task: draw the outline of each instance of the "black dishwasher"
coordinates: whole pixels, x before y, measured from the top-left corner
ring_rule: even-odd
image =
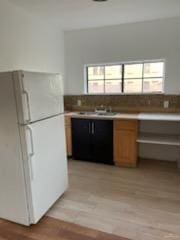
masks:
[[[78,119],[74,118],[73,120],[72,118],[72,151],[73,159],[87,161],[102,163],[113,165],[114,164],[113,159],[113,121],[111,120],[102,120],[82,119]]]

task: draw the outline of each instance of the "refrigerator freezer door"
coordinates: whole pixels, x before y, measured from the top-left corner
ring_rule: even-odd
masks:
[[[65,191],[68,185],[67,168],[67,161],[65,147],[65,140],[64,119],[64,115],[58,116],[34,123],[23,127],[26,133],[26,140],[29,158],[30,182],[31,201],[32,217],[32,223],[37,223],[40,219],[54,203]]]
[[[62,78],[60,74],[37,73],[33,72],[28,72],[18,71],[13,74],[14,77],[18,112],[19,123],[26,124],[62,113],[63,113],[64,109],[63,102],[63,93]]]

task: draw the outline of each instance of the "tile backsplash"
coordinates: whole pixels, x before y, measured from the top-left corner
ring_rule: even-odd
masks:
[[[65,97],[64,95],[65,110],[68,111],[94,111],[96,107],[102,105],[108,107],[112,107],[112,111],[119,112],[167,112],[180,113],[180,95],[66,95]],[[165,100],[169,102],[169,106],[168,108],[164,108],[164,104]],[[81,107],[80,105],[81,102]]]

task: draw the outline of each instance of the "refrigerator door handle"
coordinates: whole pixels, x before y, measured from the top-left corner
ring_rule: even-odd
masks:
[[[30,159],[29,163],[30,161],[30,169],[31,175],[31,179],[34,180],[34,175],[32,163],[32,158],[35,154],[34,150],[33,137],[33,133],[31,127],[27,126],[26,125],[28,132],[29,130],[30,135],[31,149],[31,153],[29,155]]]
[[[28,123],[31,122],[31,114],[30,109],[29,96],[27,91],[23,90],[22,94],[25,95],[27,104],[27,105],[28,118],[27,121]]]
[[[33,133],[31,127],[27,126],[27,128],[30,134],[31,148],[30,158],[31,157],[33,157],[35,153],[34,150],[33,137]]]

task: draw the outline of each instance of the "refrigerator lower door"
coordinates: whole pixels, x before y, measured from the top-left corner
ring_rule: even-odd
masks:
[[[18,71],[13,73],[14,82],[18,111],[18,119],[20,124],[28,124],[32,122],[56,115],[64,112],[63,97],[62,75],[58,74],[39,73],[33,72]]]
[[[29,156],[30,188],[30,194],[32,218],[32,224],[37,223],[40,219],[55,202],[66,190],[68,186],[67,166],[67,162],[65,144],[64,115],[60,115],[55,117],[34,123],[30,125],[24,126],[26,134],[27,151]]]

